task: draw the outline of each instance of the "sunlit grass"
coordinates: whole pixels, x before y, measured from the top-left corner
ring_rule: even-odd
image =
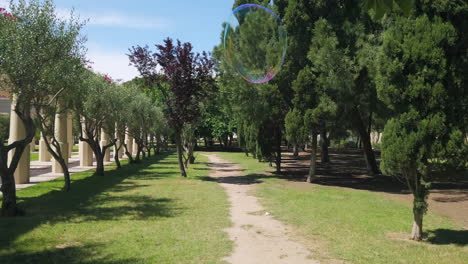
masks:
[[[294,183],[271,177],[260,177],[264,184],[258,184],[256,194],[261,198],[261,202],[273,216],[295,227],[298,234],[310,242],[311,246],[320,245],[320,249],[314,251],[322,258],[334,258],[341,259],[354,263],[465,263],[468,258],[468,231],[462,229],[446,217],[429,213],[425,218],[424,227],[430,237],[427,242],[414,242],[409,240],[412,222],[412,207],[408,204],[402,204],[389,199],[385,194],[373,192],[315,185],[305,183]],[[266,164],[257,162],[241,153],[220,153],[219,156],[227,160],[238,163],[246,170],[246,174],[256,174],[270,169]],[[326,257],[322,252],[328,252]]]
[[[94,176],[90,171],[72,175],[72,191],[68,193],[62,192],[63,179],[41,184],[18,192],[21,207],[27,212],[26,216],[13,219],[0,219],[0,263],[178,263],[222,263],[221,259],[230,252],[232,245],[227,236],[222,230],[230,225],[228,213],[229,205],[224,191],[214,182],[204,180],[208,173],[205,156],[198,156],[198,163],[188,170],[190,178],[186,179],[179,177],[175,154],[162,154],[157,158],[153,157],[137,165],[125,165],[122,170],[116,170],[114,166],[108,167],[105,177]]]

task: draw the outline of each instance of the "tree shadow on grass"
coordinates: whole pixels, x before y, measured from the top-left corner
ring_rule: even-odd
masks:
[[[23,197],[19,191],[19,206],[27,212],[24,217],[8,218],[0,218],[0,250],[8,247],[18,237],[45,223],[52,224],[69,220],[78,215],[83,216],[83,219],[94,220],[105,220],[116,219],[122,216],[127,216],[130,211],[132,219],[142,219],[154,217],[174,217],[181,208],[174,208],[170,199],[139,196],[118,195],[130,189],[146,186],[132,180],[138,180],[139,174],[144,171],[148,171],[149,167],[156,163],[167,158],[172,153],[168,152],[144,160],[138,164],[126,164],[119,170],[114,169],[107,171],[105,176],[94,175],[90,171],[82,173],[90,176],[78,179],[72,179],[72,189],[69,193],[59,190],[50,183],[44,183],[30,188],[47,188],[47,193],[32,197]],[[110,202],[112,206],[105,208],[99,207],[102,203]],[[113,196],[106,196],[105,192],[113,192]],[[133,184],[123,181],[129,178]],[[27,191],[28,195],[32,195],[33,191]],[[49,191],[47,186],[52,186]]]
[[[460,246],[464,246],[468,245],[468,230],[458,230],[440,229],[437,229],[433,230],[429,230],[427,233],[427,237],[428,237],[427,241],[432,244],[440,245],[444,245],[453,244]]]
[[[96,254],[103,245],[93,244],[82,245],[81,243],[65,242],[58,245],[54,248],[50,248],[36,252],[16,252],[8,254],[1,254],[0,257],[2,261],[1,264],[48,264],[53,263],[82,264],[109,264],[120,263],[124,264],[137,263],[142,260],[134,258],[126,258],[124,259],[114,255],[112,256],[107,255],[103,256]]]

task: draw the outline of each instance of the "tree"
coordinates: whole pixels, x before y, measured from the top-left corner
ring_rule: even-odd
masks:
[[[303,117],[298,109],[294,109],[288,113],[285,118],[286,138],[288,142],[292,144],[294,149],[293,154],[296,158],[299,154],[299,145],[305,141],[304,132],[304,124]]]
[[[284,119],[289,109],[289,102],[291,98],[290,87],[282,82],[282,71],[272,80],[267,83],[255,84],[245,81],[239,74],[239,68],[232,64],[226,56],[226,51],[222,45],[215,48],[213,53],[216,61],[220,91],[224,104],[224,113],[231,117],[231,126],[235,127],[240,145],[246,153],[251,153],[258,159],[275,163],[277,172],[281,172],[281,147],[284,131]],[[261,12],[254,12],[249,18],[249,23],[243,24],[237,40],[239,46],[237,50],[245,68],[250,69],[254,72],[260,67],[276,62],[270,62],[271,58],[277,59],[282,50],[277,48],[271,49],[271,43],[280,45],[284,43],[275,39],[278,35],[272,34],[272,29],[278,29],[276,20],[264,16]],[[274,12],[282,17],[284,2],[272,7]],[[270,1],[254,1],[254,3],[267,6]],[[246,1],[236,1],[234,7],[248,2]]]
[[[438,14],[428,15],[419,11],[409,18],[399,17],[392,19],[383,35],[383,43],[379,59],[378,96],[397,114],[385,126],[382,142],[382,160],[381,167],[384,173],[404,176],[414,197],[413,204],[414,223],[411,238],[415,240],[422,240],[423,218],[428,206],[427,202],[432,174],[449,167],[458,168],[465,166],[468,158],[468,147],[463,132],[466,127],[466,107],[462,104],[466,97],[460,96],[466,88],[466,76],[455,68],[466,63],[466,58],[453,56],[458,52],[466,52],[466,42],[462,44],[464,33],[458,34],[450,22],[443,20]],[[467,3],[459,5],[462,14],[467,15]]]
[[[1,139],[0,152],[0,175],[2,179],[2,188],[3,198],[1,215],[14,216],[21,213],[16,204],[15,180],[13,176],[25,148],[34,138],[38,124],[41,130],[46,131],[41,113],[49,112],[57,102],[65,100],[62,92],[70,88],[61,86],[69,83],[70,77],[76,69],[76,65],[80,63],[81,50],[79,48],[80,43],[78,37],[82,24],[76,21],[73,17],[68,21],[60,20],[55,13],[55,9],[51,0],[41,2],[34,0],[28,2],[21,0],[16,4],[12,3],[10,7],[11,13],[3,13],[0,17],[0,49],[2,53],[0,57],[1,87],[12,95],[15,107],[14,111],[24,125],[26,133],[25,138],[5,146],[4,139]],[[49,148],[55,152],[57,160],[60,160],[60,148]],[[9,151],[12,151],[10,164],[7,163]],[[32,113],[32,109],[36,110],[35,118]],[[70,181],[66,179],[66,189]]]
[[[122,106],[127,103],[122,101],[121,96],[108,76],[103,76],[95,73],[87,69],[81,77],[82,82],[79,84],[87,90],[79,95],[78,102],[75,106],[74,111],[80,118],[80,140],[89,144],[95,155],[97,165],[96,170],[97,175],[104,175],[104,157],[111,146],[113,146],[116,140],[115,135],[115,130],[116,123],[119,119],[119,111],[126,111]],[[104,144],[100,144],[101,135],[107,135],[108,141]]]
[[[164,106],[163,110],[170,126],[173,130],[175,135],[179,166],[182,177],[187,177],[183,161],[182,131],[185,125],[190,123],[200,118],[200,107],[198,100],[203,97],[204,88],[208,83],[213,82],[213,64],[208,54],[204,52],[202,54],[194,53],[191,43],[182,43],[178,40],[175,46],[171,38],[165,40],[163,45],[156,45],[157,52],[151,52],[148,47],[133,47],[130,51],[129,57],[131,64],[137,68],[149,87],[156,87],[161,93]]]

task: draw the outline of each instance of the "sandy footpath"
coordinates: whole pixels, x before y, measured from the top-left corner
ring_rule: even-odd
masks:
[[[314,259],[310,251],[303,245],[288,238],[288,230],[282,223],[274,219],[259,203],[257,198],[251,195],[253,186],[252,183],[241,177],[242,171],[237,164],[227,162],[213,154],[209,154],[210,177],[217,178],[220,184],[225,190],[228,195],[231,206],[230,211],[233,226],[225,230],[229,235],[230,239],[235,242],[235,247],[231,255],[225,258],[225,261],[234,264],[264,264],[289,263],[287,264],[320,263]]]

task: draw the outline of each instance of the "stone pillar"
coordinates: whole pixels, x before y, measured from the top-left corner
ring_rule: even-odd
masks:
[[[73,116],[72,114],[68,114],[67,117],[67,141],[69,145],[68,152],[70,158],[72,155],[74,143],[73,132]]]
[[[137,154],[138,150],[138,144],[137,144],[135,139],[133,139],[133,147],[132,152],[135,156]]]
[[[128,135],[126,135],[125,142],[127,146],[128,150],[132,156],[133,153],[133,140],[134,140],[132,136]]]
[[[106,145],[109,144],[109,136],[102,128],[101,130],[101,139],[100,143],[101,149]],[[107,149],[104,156],[104,162],[109,162],[110,160],[110,148],[107,148]]]
[[[36,139],[35,136],[30,144],[30,152],[35,152],[36,148]]]
[[[51,161],[51,155],[48,150],[46,144],[46,143],[43,137],[42,133],[41,132],[41,136],[39,144],[39,161],[43,162],[47,162]]]
[[[93,152],[90,146],[87,142],[81,141],[79,143],[79,150],[80,166],[83,167],[88,167],[93,166]],[[87,138],[86,133],[83,132],[83,137],[86,138]],[[84,131],[84,127],[83,125],[83,129]]]
[[[14,174],[15,182],[17,184],[24,184],[29,183],[30,179],[30,146],[28,145],[25,149],[22,155]],[[26,137],[26,133],[24,125],[22,121],[19,117],[14,110],[15,104],[13,101],[11,105],[10,120],[10,127],[9,138],[8,143],[10,144],[18,140],[22,140]],[[8,164],[10,164],[12,158],[15,150],[10,150],[8,157]]]
[[[117,155],[120,158],[124,157],[123,156],[124,151],[124,147],[122,146],[118,152],[118,154],[116,148],[114,145],[113,156],[114,154],[114,160]],[[116,129],[115,138],[117,139],[116,144],[118,147],[121,143],[121,142],[118,136],[117,129],[116,127]]]
[[[57,140],[59,143],[62,154],[63,159],[64,157],[65,162],[68,162],[69,146],[67,140],[67,113],[57,113],[55,117],[55,136]],[[53,159],[52,162],[52,172],[55,173],[63,173],[63,171],[61,167],[59,162]]]

